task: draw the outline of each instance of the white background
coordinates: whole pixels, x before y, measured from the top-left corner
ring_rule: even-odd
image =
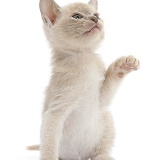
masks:
[[[106,37],[102,45],[98,51],[101,55],[106,65],[107,66],[118,57],[131,54],[140,59],[141,63],[141,68],[136,72],[132,73],[126,78],[117,95],[111,107],[112,112],[115,120],[115,124],[117,135],[115,142],[115,146],[112,153],[116,160],[160,160],[160,70],[160,0],[107,0],[105,1],[99,0],[99,11],[105,22]],[[41,19],[38,6],[39,0],[1,0],[0,3],[0,159],[7,160],[38,160],[39,152],[28,152],[23,149],[27,145],[39,143],[40,117],[43,104],[44,92],[50,77],[50,50],[43,33]],[[76,0],[56,0],[61,5],[65,5]],[[87,2],[87,0],[81,0],[81,2]]]

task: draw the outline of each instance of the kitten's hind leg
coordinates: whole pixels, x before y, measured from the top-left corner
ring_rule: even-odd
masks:
[[[93,160],[116,160],[114,158],[110,157],[97,157],[99,158],[90,159]]]
[[[115,135],[114,131],[114,127],[112,117],[110,113],[108,112],[104,113],[103,114],[102,116],[103,116],[101,121],[99,122],[104,125],[104,127],[101,138],[98,145],[96,147],[93,153],[92,152],[91,160],[113,160],[115,159],[111,158],[110,154],[114,140]]]

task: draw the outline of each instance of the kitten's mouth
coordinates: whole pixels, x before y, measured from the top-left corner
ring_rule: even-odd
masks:
[[[100,30],[100,26],[97,24],[95,24],[91,29],[83,33],[85,34],[93,32],[91,31],[97,32],[95,31]]]

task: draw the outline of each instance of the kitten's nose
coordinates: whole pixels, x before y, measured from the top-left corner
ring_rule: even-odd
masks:
[[[90,20],[95,21],[93,22],[98,23],[98,18],[96,16],[92,16],[91,18],[90,16]]]

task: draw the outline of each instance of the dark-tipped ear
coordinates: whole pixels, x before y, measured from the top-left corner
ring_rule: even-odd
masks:
[[[43,21],[45,22],[43,23],[48,23],[49,20],[53,25],[58,15],[59,13],[60,15],[60,7],[52,0],[40,0],[40,1],[39,5]]]
[[[96,0],[90,0],[88,4],[89,4],[94,8],[95,8],[96,11],[98,8],[98,1]]]

